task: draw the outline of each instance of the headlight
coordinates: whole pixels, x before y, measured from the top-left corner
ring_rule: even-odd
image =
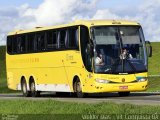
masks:
[[[101,83],[105,83],[106,84],[111,82],[108,80],[99,79],[95,79],[96,82]]]
[[[139,82],[143,82],[147,81],[147,77],[138,77],[137,80]]]

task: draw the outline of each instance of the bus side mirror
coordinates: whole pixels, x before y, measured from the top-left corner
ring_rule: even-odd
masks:
[[[147,53],[148,57],[152,57],[152,47],[150,42],[148,41],[145,42],[146,44]]]

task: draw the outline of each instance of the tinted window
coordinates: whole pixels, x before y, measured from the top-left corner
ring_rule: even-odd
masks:
[[[17,53],[21,53],[26,52],[26,36],[24,35],[18,35],[17,38]]]
[[[14,36],[12,38],[12,53],[17,53],[17,38],[18,37]]]
[[[68,36],[67,30],[60,30],[58,33],[58,42],[59,40],[58,48],[63,49],[66,47],[65,44],[66,40],[67,42]]]
[[[34,43],[35,41],[35,50],[38,51],[44,51],[45,49],[45,32],[40,32],[36,34],[36,37]]]
[[[34,50],[34,42],[35,34],[34,33],[31,33],[27,34],[27,43],[28,47],[27,45],[28,49],[28,52],[33,52]]]
[[[71,28],[69,28],[69,38],[67,46],[68,45],[67,47],[70,48],[78,48],[78,27],[73,28],[75,27]]]
[[[56,49],[57,45],[57,33],[56,32],[51,30],[52,31],[47,31],[47,49],[49,50]]]
[[[67,27],[69,28],[59,29],[55,29],[43,31],[37,32],[33,32],[29,33],[21,34],[10,36],[7,37],[7,47],[8,53],[14,54],[29,53],[39,52],[43,51],[54,50],[63,49],[61,50],[70,49],[78,49],[78,40],[79,36],[78,35],[78,27]]]
[[[10,36],[11,37],[7,37],[7,49],[8,53],[12,53],[12,37]]]

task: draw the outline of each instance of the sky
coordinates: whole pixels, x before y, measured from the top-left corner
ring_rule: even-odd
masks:
[[[19,29],[30,29],[37,26],[50,26],[58,24],[68,23],[74,21],[78,19],[86,19],[84,20],[93,19],[114,19],[127,20],[138,21],[142,25],[144,32],[146,40],[153,41],[160,41],[160,17],[159,13],[160,9],[160,0],[0,0],[0,45],[6,45],[6,37],[8,32],[13,31]]]

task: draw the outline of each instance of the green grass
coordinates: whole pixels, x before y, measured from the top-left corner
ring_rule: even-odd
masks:
[[[0,49],[0,78],[6,77],[6,71],[5,60],[6,60],[5,56],[5,52],[6,50],[4,46],[1,46]]]
[[[0,49],[0,92],[3,93],[4,92],[8,92],[7,85],[6,76],[6,72],[5,59],[5,46],[1,46]]]
[[[9,90],[7,87],[6,72],[6,66],[5,59],[6,61],[5,55],[6,47],[4,46],[0,46],[0,93],[11,93],[16,91]]]
[[[123,114],[121,115],[128,114],[126,115],[133,114],[142,114],[140,115],[147,114],[156,114],[154,113],[160,114],[160,107],[156,106],[142,106],[126,104],[115,104],[108,102],[101,103],[95,104],[75,103],[64,102],[60,102],[52,100],[36,100],[38,101],[30,100],[0,100],[0,114],[27,114],[25,115],[30,114],[31,119],[34,115],[41,116],[43,119],[44,115],[46,117],[52,114],[57,115],[62,118],[66,118],[67,115],[72,118],[75,117],[79,117],[76,119],[82,119],[82,115],[86,115],[89,114],[93,115],[95,114],[99,115],[106,114],[104,115],[111,114],[109,115],[118,114]]]
[[[150,59],[149,57],[149,75],[160,75],[160,42],[153,42],[152,45],[153,51],[153,55]]]
[[[149,77],[149,87],[147,91],[150,92],[160,92],[160,77]]]

